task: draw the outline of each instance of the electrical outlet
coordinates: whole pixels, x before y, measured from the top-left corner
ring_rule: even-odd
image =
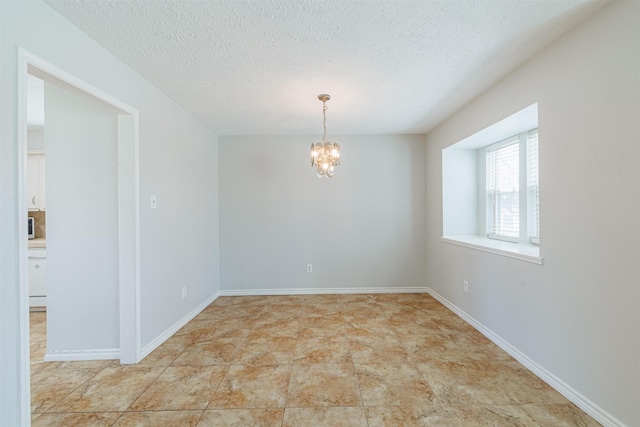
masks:
[[[469,282],[466,280],[463,281],[463,286],[464,292],[468,293],[469,291]]]
[[[182,286],[182,299],[186,298],[187,294],[187,289],[185,285],[183,288]]]
[[[313,268],[312,264],[307,264],[307,273],[311,273],[313,272]]]

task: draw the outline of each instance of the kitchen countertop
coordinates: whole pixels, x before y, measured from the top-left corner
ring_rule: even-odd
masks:
[[[46,248],[46,239],[44,238],[35,238],[37,239],[32,239],[28,240],[28,249],[42,248]]]

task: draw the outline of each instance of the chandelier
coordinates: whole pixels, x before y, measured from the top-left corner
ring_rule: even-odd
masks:
[[[330,96],[326,94],[318,95],[318,99],[323,102],[323,127],[324,131],[322,141],[311,144],[311,150],[310,154],[311,162],[311,166],[316,168],[316,176],[320,179],[324,177],[333,177],[335,171],[335,167],[340,164],[340,148],[339,144],[326,141],[326,103],[330,98]]]

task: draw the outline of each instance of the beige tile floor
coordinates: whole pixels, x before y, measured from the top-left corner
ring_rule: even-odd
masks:
[[[31,313],[32,363],[32,416],[33,426],[366,426],[599,426],[596,422],[430,296],[423,294],[383,294],[379,295],[344,295],[221,297],[136,366],[120,366],[117,361],[73,362],[43,362],[46,332],[46,313]]]

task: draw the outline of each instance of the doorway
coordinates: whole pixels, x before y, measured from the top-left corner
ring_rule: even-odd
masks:
[[[64,334],[56,333],[62,337],[61,351],[47,354],[48,360],[90,360],[116,358],[122,363],[137,363],[140,354],[139,331],[139,238],[138,197],[138,114],[136,110],[85,82],[24,50],[19,49],[18,72],[18,148],[19,158],[18,192],[21,202],[18,209],[19,227],[23,230],[27,229],[26,177],[27,149],[27,113],[26,89],[28,74],[34,75],[50,84],[59,95],[58,99],[82,98],[98,110],[109,112],[112,125],[112,147],[105,147],[112,155],[113,178],[109,185],[114,211],[109,220],[113,223],[102,244],[114,246],[109,263],[115,270],[110,280],[115,288],[108,291],[113,310],[102,315],[112,316],[111,340],[112,348],[97,348],[101,344],[92,343],[84,348],[73,343],[64,343]],[[27,235],[20,239],[19,249],[20,269],[20,336],[21,368],[20,375],[22,410],[24,419],[30,419],[29,306],[28,276],[27,272],[28,254]],[[57,160],[54,154],[51,165],[57,162],[58,176],[63,182],[65,173],[60,163],[60,156],[65,150],[57,150]],[[57,312],[61,325],[71,320],[63,307],[59,307],[52,312]],[[94,301],[83,299],[85,313],[88,305],[101,303],[100,296],[93,295]],[[73,250],[74,242],[59,245],[57,253]],[[76,205],[71,211],[78,215],[87,215],[91,210],[89,205],[79,213]],[[77,227],[74,237],[82,239],[85,227]],[[65,228],[73,227],[73,220],[67,211],[64,221],[71,221]],[[92,166],[75,161],[75,165],[90,171]],[[73,116],[73,110],[62,111],[62,115]],[[56,299],[49,297],[47,303],[56,305]],[[91,296],[91,292],[79,289],[80,293]],[[58,300],[71,297],[58,294]],[[95,189],[102,194],[105,189]],[[46,209],[53,209],[50,202]],[[75,347],[64,349],[65,345]]]

